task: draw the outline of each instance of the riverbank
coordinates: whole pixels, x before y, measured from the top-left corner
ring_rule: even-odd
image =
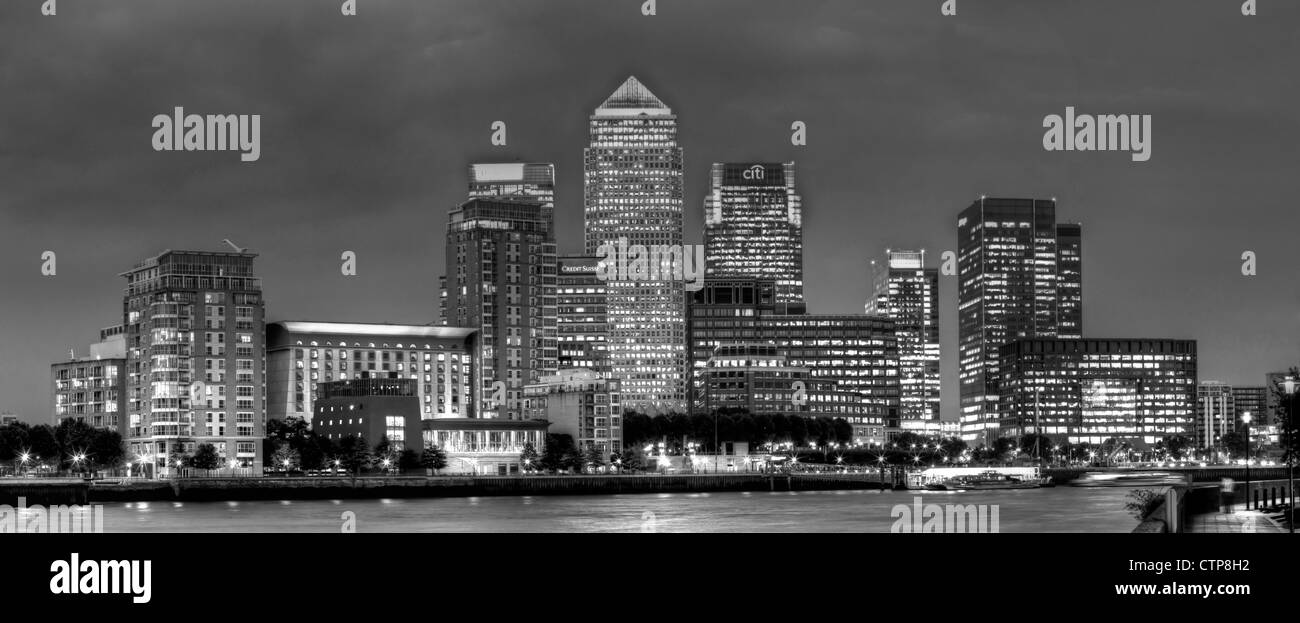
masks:
[[[882,488],[878,475],[863,473],[845,474],[797,474],[793,475],[739,474],[500,476],[478,477],[308,477],[228,479],[181,479],[162,481],[125,481],[88,485],[89,502],[290,500],[555,495],[587,495],[673,492],[680,493],[857,490]]]

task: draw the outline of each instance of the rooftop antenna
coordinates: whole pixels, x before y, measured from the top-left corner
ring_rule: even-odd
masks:
[[[233,242],[229,239],[223,239],[222,242],[227,245],[231,247],[236,253],[246,253],[248,249],[240,247]]]

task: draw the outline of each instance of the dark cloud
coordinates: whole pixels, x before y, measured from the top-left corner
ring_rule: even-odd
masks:
[[[657,17],[642,17],[639,1],[361,0],[358,18],[343,18],[333,1],[61,0],[57,18],[40,17],[38,1],[0,4],[0,317],[0,407],[44,420],[48,415],[48,364],[120,316],[121,270],[164,248],[217,248],[226,236],[259,252],[271,317],[431,322],[447,209],[461,199],[470,161],[522,159],[557,163],[561,249],[576,252],[581,244],[581,171],[588,113],[629,74],[635,74],[679,113],[687,165],[687,238],[698,240],[708,165],[715,160],[797,160],[806,202],[806,289],[814,312],[859,312],[867,290],[866,264],[890,247],[922,246],[935,252],[955,246],[955,214],[979,194],[1058,196],[1062,218],[1085,223],[1085,333],[1095,336],[1191,337],[1200,340],[1202,377],[1248,384],[1300,357],[1295,152],[1300,139],[1294,59],[1300,56],[1296,7],[1272,2],[1255,18],[1242,18],[1233,2],[962,2],[958,18],[940,18],[937,1],[661,1]],[[1043,153],[1040,119],[1069,105],[1084,112],[1153,114],[1153,160],[1134,164],[1124,154]],[[262,114],[262,160],[243,165],[235,154],[156,153],[150,148],[151,117],[179,105],[191,112]],[[955,284],[943,282],[946,414],[955,402]],[[337,259],[344,248],[358,252],[360,277],[342,279]],[[1241,278],[1239,256],[1246,248],[1260,255],[1260,276]],[[809,147],[796,150],[787,139],[795,118],[809,124]],[[59,252],[58,277],[39,276],[39,255],[45,248]],[[509,123],[509,147],[491,148],[488,129],[495,119]]]

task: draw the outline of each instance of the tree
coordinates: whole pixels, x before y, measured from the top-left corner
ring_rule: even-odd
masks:
[[[847,444],[853,443],[854,435],[852,424],[843,418],[835,418],[832,423],[833,435],[836,443]]]
[[[1048,436],[1032,433],[1021,435],[1019,442],[1019,448],[1021,452],[1031,457],[1045,457],[1049,455],[1054,442]]]
[[[361,469],[370,465],[373,460],[373,456],[363,437],[350,435],[339,440],[338,449],[336,456],[342,467],[355,476],[359,474]]]
[[[604,452],[599,446],[593,444],[587,447],[584,454],[584,460],[585,464],[595,468],[603,467],[606,463],[607,459]]]
[[[621,469],[633,472],[643,470],[645,466],[644,460],[640,450],[636,448],[632,448],[623,451],[620,455],[620,465]]]
[[[623,413],[623,442],[626,447],[638,447],[655,439],[655,428],[652,418],[639,412],[631,411]]]
[[[273,465],[275,469],[282,470],[287,473],[295,468],[300,467],[300,456],[298,451],[287,445],[282,445],[273,456]]]
[[[92,471],[118,466],[124,462],[126,451],[120,433],[114,430],[106,429],[101,429],[96,431],[91,440],[87,453],[89,465]]]
[[[520,455],[520,464],[524,470],[532,470],[540,468],[540,455],[532,443],[528,441]]]
[[[1222,435],[1220,439],[1220,443],[1230,455],[1238,457],[1244,457],[1247,453],[1247,441],[1245,436],[1235,430]]]
[[[999,437],[995,442],[993,449],[993,460],[1002,461],[1008,460],[1013,456],[1017,446],[1017,442],[1014,438],[1006,437]]]
[[[197,469],[201,469],[210,470],[219,468],[222,462],[218,452],[213,444],[205,443],[197,446],[194,454],[190,460],[190,465]]]
[[[29,451],[32,456],[33,461],[53,463],[56,469],[61,469],[60,448],[52,426],[43,424],[29,428]]]
[[[566,434],[547,434],[541,458],[539,462],[544,471],[557,471],[567,468],[566,457],[576,450],[571,436]]]
[[[440,446],[434,445],[426,446],[420,458],[420,465],[425,468],[433,470],[436,474],[447,465],[447,457],[445,452]]]
[[[1167,452],[1169,456],[1175,459],[1183,459],[1186,450],[1192,446],[1192,440],[1183,435],[1173,435],[1167,436],[1157,443],[1157,449]]]

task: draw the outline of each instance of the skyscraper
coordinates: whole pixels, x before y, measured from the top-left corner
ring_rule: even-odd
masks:
[[[128,430],[127,441],[131,455],[154,468],[149,474],[167,474],[173,467],[172,456],[193,454],[198,444],[212,444],[227,465],[249,469],[260,475],[263,462],[262,449],[265,426],[265,328],[261,281],[253,274],[254,253],[167,250],[121,274],[127,281],[124,299]]]
[[[634,77],[630,77],[590,115],[590,146],[584,150],[584,178],[585,254],[596,255],[602,244],[616,244],[625,237],[630,245],[682,245],[683,153],[677,142],[677,119],[670,109]],[[614,281],[607,282],[608,344],[611,374],[620,380],[625,409],[651,412],[684,409],[685,349],[684,290],[682,281],[662,280]]]
[[[609,377],[609,363],[607,345],[607,304],[606,283],[598,278],[596,269],[600,258],[583,256],[561,256],[558,260],[557,289],[557,335],[559,368],[585,368],[597,373],[603,378]]]
[[[959,377],[962,439],[990,444],[999,434],[996,385],[999,346],[1022,338],[1073,337],[1082,335],[1081,261],[1080,226],[1057,227],[1055,199],[979,198],[958,216]],[[1062,291],[1074,299],[1062,301]]]
[[[939,311],[938,302],[938,269],[925,267],[925,251],[888,251],[886,260],[882,265],[873,261],[873,288],[864,308],[867,314],[887,317],[894,320],[899,352],[900,416],[903,420],[939,420],[940,396]]]
[[[802,199],[796,190],[794,162],[784,163],[716,163],[712,166],[710,191],[705,200],[704,234],[707,277],[744,277],[775,280],[777,303],[787,306],[785,313],[801,313],[804,308],[803,288]]]
[[[485,418],[521,419],[523,404],[523,387],[557,371],[556,326],[556,248],[553,221],[544,203],[534,199],[499,197],[471,199],[450,212],[447,232],[445,322],[453,326],[480,330],[477,385],[482,401],[478,412]]]

